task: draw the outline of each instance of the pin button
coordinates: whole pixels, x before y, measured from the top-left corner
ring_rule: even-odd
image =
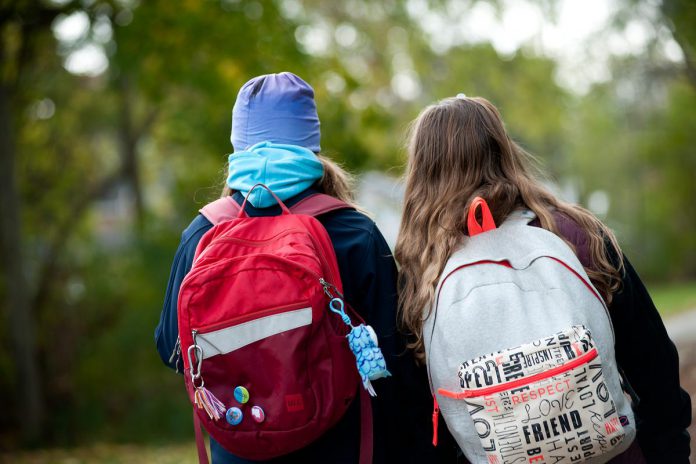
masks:
[[[226,414],[226,418],[227,422],[231,425],[237,425],[242,422],[243,417],[243,413],[238,407],[232,407],[227,410]]]
[[[247,403],[249,399],[249,393],[247,389],[245,387],[241,386],[237,386],[234,390],[234,394],[235,400],[242,404]]]
[[[254,420],[258,423],[262,423],[265,419],[265,413],[261,407],[256,405],[254,406],[253,406],[251,410],[251,414]]]

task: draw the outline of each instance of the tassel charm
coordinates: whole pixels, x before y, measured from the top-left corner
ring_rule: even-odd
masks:
[[[202,385],[196,388],[195,386],[194,399],[195,405],[200,409],[204,409],[208,415],[212,420],[218,420],[225,415],[226,409],[223,403],[211,392]]]
[[[201,369],[203,357],[203,351],[201,347],[196,344],[196,340],[197,330],[192,330],[193,344],[188,348],[187,353],[189,366],[189,373],[191,377],[191,382],[194,388],[194,404],[200,409],[204,409],[211,420],[218,420],[225,415],[226,409],[224,405],[214,394],[204,387],[204,382],[201,376]],[[200,380],[200,385],[196,386],[196,380]]]

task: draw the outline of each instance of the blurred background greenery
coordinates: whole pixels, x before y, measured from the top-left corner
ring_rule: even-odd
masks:
[[[542,160],[555,188],[564,198],[587,206],[612,226],[638,270],[656,288],[656,300],[666,312],[696,308],[696,123],[696,3],[686,0],[389,0],[385,1],[243,0],[0,0],[0,203],[2,214],[2,264],[0,328],[0,448],[75,446],[98,442],[163,444],[191,439],[191,418],[181,379],[163,367],[155,351],[153,336],[172,259],[181,232],[200,206],[219,194],[229,141],[231,107],[241,84],[257,74],[292,70],[315,86],[325,151],[355,172],[377,171],[398,178],[404,164],[403,141],[408,124],[426,104],[460,92],[484,96],[498,106],[513,137]]]

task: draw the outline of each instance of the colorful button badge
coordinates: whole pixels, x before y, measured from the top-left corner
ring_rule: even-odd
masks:
[[[235,400],[242,404],[244,404],[248,402],[249,398],[249,393],[247,389],[245,387],[241,386],[237,386],[234,390],[234,396]]]
[[[261,407],[256,405],[254,406],[253,406],[251,410],[251,414],[255,422],[260,423],[262,423],[265,419],[265,413]]]
[[[235,426],[242,422],[243,417],[243,413],[238,407],[232,407],[227,410],[226,415],[226,419],[229,424]]]

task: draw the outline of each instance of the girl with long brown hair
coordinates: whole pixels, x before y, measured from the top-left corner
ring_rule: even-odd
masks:
[[[535,159],[509,137],[497,109],[485,98],[460,96],[443,100],[424,109],[412,125],[408,147],[408,162],[405,177],[404,213],[394,256],[400,265],[399,286],[400,324],[412,336],[410,346],[417,360],[422,362],[425,354],[423,324],[434,309],[435,292],[447,261],[468,233],[466,219],[472,200],[480,196],[487,201],[496,224],[501,224],[516,210],[529,209],[537,218],[528,225],[543,228],[561,237],[575,252],[591,281],[608,306],[616,337],[616,358],[627,382],[634,389],[634,409],[639,421],[637,440],[648,462],[688,462],[689,438],[687,431],[691,415],[690,397],[680,388],[677,352],[666,332],[656,308],[637,274],[622,252],[612,231],[587,210],[579,206],[562,201],[545,187]],[[639,448],[635,445],[612,462],[642,462]]]

